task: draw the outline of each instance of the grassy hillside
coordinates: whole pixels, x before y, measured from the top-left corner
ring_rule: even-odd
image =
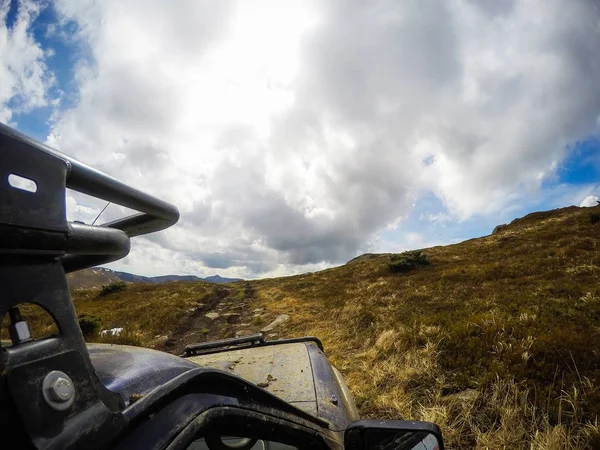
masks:
[[[179,352],[186,343],[220,338],[258,331],[279,314],[289,314],[290,320],[277,329],[272,338],[315,334],[323,340],[329,358],[345,376],[364,417],[406,418],[433,421],[440,425],[450,448],[506,448],[527,449],[600,448],[599,430],[596,419],[600,410],[600,230],[598,209],[571,208],[531,214],[510,224],[497,234],[449,246],[425,250],[430,263],[407,272],[392,273],[389,254],[357,259],[346,265],[312,274],[223,285],[178,282],[155,285],[129,285],[122,291],[100,297],[98,290],[74,291],[77,313],[95,316],[100,328],[125,327],[125,335],[112,339]],[[214,321],[204,314],[217,311],[222,316]]]
[[[99,288],[112,282],[118,282],[119,279],[112,271],[100,268],[92,268],[75,272],[67,275],[68,282],[71,289],[82,289]]]

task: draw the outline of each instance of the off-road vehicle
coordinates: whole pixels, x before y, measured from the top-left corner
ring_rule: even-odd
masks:
[[[443,449],[440,431],[434,424],[421,422],[360,420],[351,395],[339,372],[329,364],[320,341],[313,337],[267,341],[260,335],[188,346],[182,357],[138,347],[85,343],[64,274],[114,261],[129,254],[130,238],[162,230],[176,223],[180,215],[174,206],[137,190],[0,124],[0,316],[8,326],[11,341],[3,341],[0,353],[0,449],[28,448],[51,449],[229,449]],[[66,221],[66,187],[135,210],[139,213],[99,226]],[[59,333],[43,339],[33,339],[18,307],[23,303],[34,303],[50,314]]]

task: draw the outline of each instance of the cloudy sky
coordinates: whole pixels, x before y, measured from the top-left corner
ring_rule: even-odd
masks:
[[[168,231],[135,240],[130,257],[109,267],[146,275],[181,274],[263,277],[312,271],[342,263],[361,253],[397,251],[450,243],[487,234],[496,226],[533,211],[593,202],[600,191],[600,7],[594,0],[511,0],[269,1],[63,0],[40,2],[0,0],[0,120],[70,155],[136,187],[176,204],[182,213],[180,223]],[[70,193],[67,199],[70,218],[91,223],[106,203]],[[111,204],[99,221],[110,221],[125,212]]]

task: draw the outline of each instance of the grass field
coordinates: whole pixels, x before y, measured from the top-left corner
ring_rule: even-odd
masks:
[[[255,331],[279,314],[290,314],[290,321],[283,325],[276,337],[315,335],[323,340],[328,357],[345,376],[363,416],[434,421],[442,428],[448,448],[543,449],[600,448],[600,431],[597,420],[600,409],[600,224],[594,217],[597,209],[570,208],[531,214],[510,224],[497,234],[449,246],[425,249],[429,263],[401,273],[390,270],[391,255],[371,255],[337,268],[299,276],[220,285],[178,282],[155,285],[133,284],[120,291],[101,297],[98,290],[78,290],[73,293],[78,313],[94,316],[99,328],[124,327],[126,333],[114,340],[179,352],[186,343],[234,336],[239,330]],[[212,310],[239,312],[226,318],[208,320],[204,314]],[[34,325],[42,334],[50,329],[33,316]],[[251,312],[257,308],[265,309],[259,314]]]

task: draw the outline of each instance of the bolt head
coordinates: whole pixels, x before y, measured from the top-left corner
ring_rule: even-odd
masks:
[[[58,411],[65,411],[70,408],[75,400],[76,394],[76,390],[72,380],[67,374],[61,371],[54,370],[48,373],[45,377],[42,384],[42,394],[48,406]]]
[[[19,321],[9,326],[9,331],[13,345],[23,343],[31,340],[31,334],[27,324],[25,321]]]
[[[52,399],[57,402],[65,402],[69,401],[72,397],[74,393],[74,389],[71,381],[67,379],[62,377],[57,377],[51,384],[49,388],[49,393]]]

